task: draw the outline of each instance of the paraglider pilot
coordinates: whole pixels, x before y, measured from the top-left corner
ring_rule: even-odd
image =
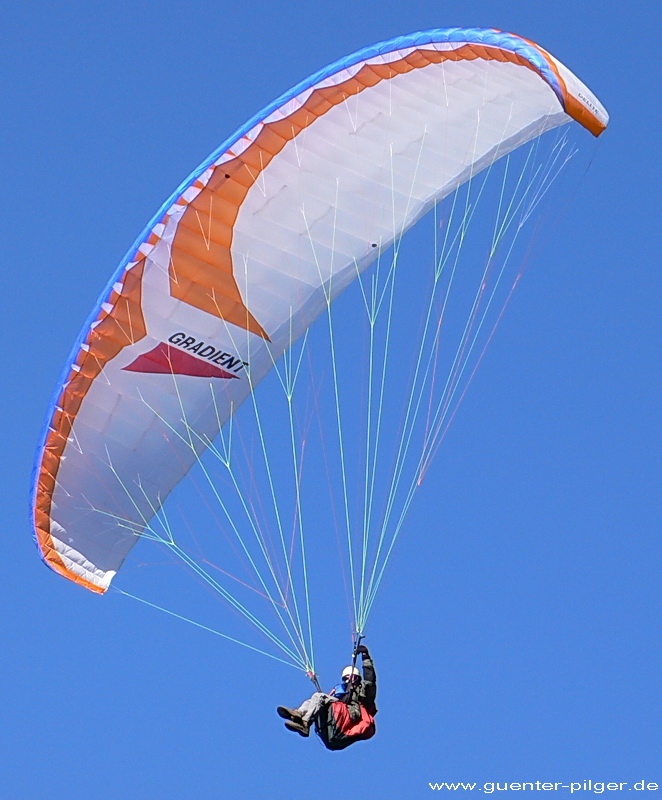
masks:
[[[361,655],[363,676],[355,666],[351,665],[342,670],[341,682],[328,693],[316,692],[297,708],[277,707],[277,713],[285,719],[285,728],[308,738],[312,724],[325,745],[330,751],[343,749],[357,741],[371,738],[375,732],[374,716],[378,712],[375,704],[376,692],[376,676],[373,662],[367,647],[360,644],[356,649],[356,655]]]

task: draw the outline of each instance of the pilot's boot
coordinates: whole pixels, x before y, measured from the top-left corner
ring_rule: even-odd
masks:
[[[296,732],[300,735],[304,737],[308,737],[310,732],[309,729],[309,723],[302,719],[301,722],[294,721],[290,720],[286,720],[284,724],[287,729],[291,731]]]
[[[302,722],[303,718],[301,712],[297,709],[290,708],[282,706],[278,706],[277,711],[278,715],[282,718],[296,722]]]

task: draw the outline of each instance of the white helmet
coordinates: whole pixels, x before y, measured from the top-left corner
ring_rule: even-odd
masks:
[[[341,675],[341,679],[349,678],[350,676],[354,676],[361,677],[359,670],[351,665],[344,668]]]

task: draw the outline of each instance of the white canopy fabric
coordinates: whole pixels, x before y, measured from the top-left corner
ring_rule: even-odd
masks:
[[[546,131],[575,119],[597,136],[609,120],[599,101],[572,73],[542,49],[518,37],[496,31],[450,29],[425,32],[387,42],[354,54],[304,81],[250,121],[194,172],[160,211],[121,264],[81,334],[53,400],[37,457],[34,492],[34,528],[41,556],[52,569],[95,592],[105,591],[143,528],[227,420],[283,354],[344,288],[439,200],[505,154]]]

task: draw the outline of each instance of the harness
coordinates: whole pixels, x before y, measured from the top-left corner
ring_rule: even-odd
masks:
[[[361,717],[356,723],[350,717],[348,705],[355,691],[350,688],[343,699],[334,700],[323,707],[315,719],[314,725],[315,731],[327,749],[332,750],[342,750],[357,741],[369,739],[376,733],[374,717],[358,699]],[[358,655],[357,651],[363,636],[357,632],[352,655],[352,672],[355,668]],[[318,676],[308,673],[319,692]]]

